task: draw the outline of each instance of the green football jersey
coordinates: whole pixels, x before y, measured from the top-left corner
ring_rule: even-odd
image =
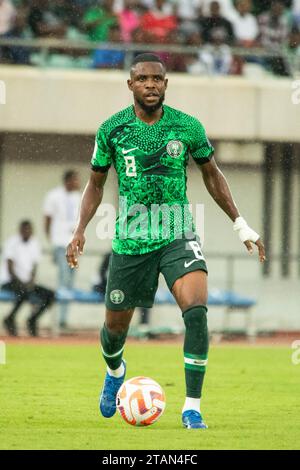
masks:
[[[162,117],[154,125],[148,125],[136,116],[133,105],[114,115],[102,124],[97,133],[94,151],[91,162],[93,171],[106,171],[113,164],[117,172],[119,188],[119,215],[117,219],[115,237],[111,246],[116,253],[133,255],[147,253],[160,248],[176,239],[195,231],[186,194],[186,168],[190,154],[199,165],[208,162],[212,157],[214,150],[206,135],[205,130],[199,120],[180,111],[164,105]]]

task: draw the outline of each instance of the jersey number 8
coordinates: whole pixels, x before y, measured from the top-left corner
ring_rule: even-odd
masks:
[[[125,156],[126,172],[126,176],[132,177],[136,177],[137,175],[136,168],[135,157],[133,156]]]

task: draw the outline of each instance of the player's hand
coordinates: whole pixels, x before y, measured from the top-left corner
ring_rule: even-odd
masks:
[[[252,244],[255,244],[258,248],[260,262],[264,262],[266,259],[265,253],[265,249],[259,235],[254,230],[249,227],[247,223],[242,217],[238,217],[235,221],[233,227],[234,231],[237,231],[240,239],[245,245],[249,253],[252,254],[253,250]]]
[[[68,264],[72,269],[77,268],[78,268],[78,258],[83,252],[83,250],[85,242],[85,237],[83,233],[84,232],[75,232],[73,238],[67,247],[66,253],[66,257]]]
[[[254,243],[254,244],[258,247],[258,251],[259,257],[260,262],[263,263],[266,259],[264,244],[262,242],[260,238]],[[253,250],[252,243],[250,240],[248,240],[244,242],[244,243],[247,249],[250,254],[253,254]]]

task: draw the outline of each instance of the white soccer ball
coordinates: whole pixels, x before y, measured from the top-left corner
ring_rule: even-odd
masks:
[[[159,384],[151,378],[140,376],[129,379],[123,383],[118,392],[116,402],[118,411],[123,419],[128,423],[135,426],[147,426],[152,424],[158,420],[163,413],[166,405],[165,393]]]

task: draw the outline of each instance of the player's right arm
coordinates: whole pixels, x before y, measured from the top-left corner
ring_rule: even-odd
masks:
[[[95,214],[103,198],[104,186],[107,176],[107,172],[103,173],[99,171],[93,171],[92,169],[89,180],[82,195],[80,208],[79,219],[72,239],[67,248],[66,256],[68,264],[72,268],[78,268],[78,255],[82,254],[85,241],[84,233],[88,224]]]

